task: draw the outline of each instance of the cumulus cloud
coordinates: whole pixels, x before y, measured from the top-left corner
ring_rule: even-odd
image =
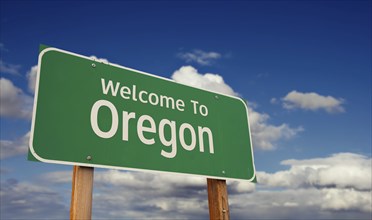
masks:
[[[255,148],[263,150],[272,150],[276,149],[275,143],[282,139],[289,139],[295,136],[300,132],[304,130],[302,127],[292,128],[288,124],[274,125],[268,123],[270,116],[264,113],[260,113],[256,111],[252,107],[248,107],[249,113],[249,118],[252,135],[253,145]]]
[[[281,162],[282,165],[290,165],[289,169],[280,171],[273,173],[257,172],[258,183],[255,191],[249,194],[235,194],[230,197],[230,206],[231,212],[234,218],[261,218],[298,219],[298,215],[305,219],[323,219],[327,218],[338,219],[362,219],[369,218],[372,210],[371,184],[371,157],[352,153],[338,153],[328,157],[299,160],[290,159]],[[248,206],[250,211],[246,213]]]
[[[303,188],[309,187],[322,188],[328,188],[332,187],[341,188],[351,188],[357,190],[361,190],[370,191],[372,186],[372,180],[371,171],[372,159],[362,155],[350,153],[338,153],[326,158],[316,158],[305,160],[294,160],[294,159],[282,161],[281,165],[287,165],[291,167],[287,170],[281,171],[272,174],[261,172],[258,175],[260,182],[264,185],[272,187]]]
[[[28,71],[26,75],[28,80],[28,88],[30,92],[34,94],[35,92],[36,81],[38,69],[38,65],[34,65],[36,66],[32,66],[30,70]]]
[[[9,117],[29,119],[31,118],[32,112],[33,98],[25,94],[21,89],[17,87],[9,80],[5,78],[1,78],[0,81],[0,116],[5,117]]]
[[[62,195],[54,190],[44,186],[40,186],[40,184],[29,183],[25,182],[20,182],[14,179],[9,179],[0,183],[0,196],[1,204],[0,219],[46,219],[44,218],[52,219],[67,219],[69,215],[68,214],[69,205],[64,203]]]
[[[195,62],[201,65],[211,65],[213,62],[214,61],[220,58],[221,58],[221,54],[216,52],[207,52],[200,50],[194,50],[191,52],[182,52],[178,54],[178,57],[187,62],[188,63]]]
[[[203,74],[199,73],[198,70],[191,66],[182,66],[181,68],[175,71],[171,77],[174,80],[179,83],[199,88],[207,89],[213,91],[229,95],[237,96],[238,94],[234,92],[232,88],[224,82],[223,78],[220,75],[216,74],[209,73]]]
[[[290,189],[278,190],[274,188],[272,189],[259,189],[250,194],[238,194],[229,196],[231,218],[234,219],[369,219],[371,211],[371,196],[370,192],[358,191],[351,189],[342,189],[332,188],[318,189],[314,188],[298,189]]]
[[[0,159],[10,158],[11,157],[21,155],[25,155],[28,151],[28,144],[30,136],[30,132],[29,132],[25,134],[25,135],[18,139],[13,141],[7,140],[0,140]]]
[[[152,188],[167,190],[167,186],[171,185],[183,187],[183,186],[196,187],[200,187],[205,185],[205,179],[200,177],[170,174],[160,174],[149,172],[138,172],[130,171],[130,172],[111,169],[113,170],[96,171],[94,178],[96,184],[110,184],[116,186],[120,186],[133,189],[139,188],[150,187],[154,187]],[[41,177],[45,180],[49,180],[55,183],[66,183],[71,181],[71,172],[59,171],[45,174]]]
[[[371,158],[363,155],[348,153],[338,153],[328,157],[297,160],[291,159],[282,161],[281,164],[291,166],[286,170],[270,174],[263,172],[258,172],[258,184],[241,181],[227,181],[228,187],[231,219],[296,219],[300,217],[304,219],[368,219],[371,212]],[[149,172],[136,172],[96,169],[94,175],[93,218],[109,218],[154,219],[158,218],[165,219],[208,219],[207,183],[205,178],[173,174],[161,174]],[[67,171],[57,171],[44,174],[36,180],[55,186],[67,186],[70,190],[72,169]],[[16,206],[17,203],[22,203],[22,199],[5,200],[4,211],[13,210],[13,204],[20,209],[18,213],[24,213],[24,208]],[[339,168],[341,163],[349,165],[354,168],[342,168],[344,173],[335,172],[338,177],[329,182],[326,177]],[[32,208],[40,205],[24,199],[26,208]],[[33,190],[27,188],[20,198],[28,198],[28,194],[33,195]],[[55,191],[47,190],[53,196],[60,194]],[[357,172],[357,174],[350,176],[343,174]],[[45,209],[49,208],[48,204],[44,204]],[[68,200],[63,206],[69,206]],[[363,170],[359,175],[356,170]],[[308,173],[309,169],[315,170]],[[347,184],[344,179],[349,179]],[[17,194],[13,189],[12,193]],[[51,202],[51,206],[56,204]],[[323,176],[322,172],[326,172]]]
[[[277,104],[278,102],[279,101],[275,98],[272,98],[270,101],[271,104]]]
[[[230,181],[228,180],[227,182],[229,194],[231,195],[238,194],[251,193],[256,191],[256,184],[252,183],[253,182],[243,181]]]
[[[120,187],[113,188],[109,186],[99,188],[99,193],[96,193],[93,197],[94,201],[93,208],[93,217],[99,219],[116,219],[120,218],[137,219],[208,219],[208,206],[206,190],[202,192],[193,190],[186,190],[189,194],[188,196],[172,193],[156,194],[156,191],[143,189],[138,191],[130,191]],[[184,191],[186,189],[181,188],[180,191]],[[178,188],[174,187],[175,191]]]
[[[272,125],[268,123],[270,117],[266,114],[257,112],[254,109],[251,104],[248,109],[249,109],[249,116],[250,124],[252,131],[253,146],[257,149],[267,150],[271,150],[275,149],[275,142],[281,139],[288,139],[293,137],[300,132],[303,131],[303,127],[293,128],[286,124],[277,125]],[[191,66],[184,66],[174,72],[171,78],[177,82],[191,86],[205,89],[233,96],[238,96],[238,93],[233,90],[229,85],[224,82],[223,78],[219,75],[210,73],[202,74],[197,71],[198,70]]]
[[[312,219],[349,219],[368,218],[371,208],[371,158],[363,155],[348,153],[339,153],[323,158],[316,158],[300,160],[291,159],[282,161],[281,164],[291,166],[286,170],[273,173],[258,172],[258,184],[241,181],[227,181],[228,185],[229,199],[231,217],[235,219],[254,219],[258,218],[273,219],[298,219],[298,217]],[[205,178],[171,174],[160,174],[144,172],[130,172],[114,170],[100,170],[95,172],[95,183],[93,215],[96,218],[121,218],[125,216],[129,218],[152,218],[176,219],[180,218],[201,219],[208,218],[207,186]],[[53,183],[71,184],[71,171],[49,173],[43,176],[44,181],[53,181]],[[344,172],[334,172],[340,169]],[[329,176],[336,177],[328,180]]]
[[[113,170],[95,171],[94,178],[95,184],[102,185],[108,185],[117,186],[132,190],[142,190],[147,188],[153,190],[156,194],[170,193],[176,190],[179,195],[183,188],[190,189],[197,189],[201,191],[205,190],[206,184],[206,179],[202,177],[185,175],[173,174],[146,172],[123,171],[111,169]],[[72,176],[72,172],[68,171],[57,171],[44,174],[41,177],[42,180],[58,184],[71,182]],[[228,181],[227,183],[231,191],[235,193],[244,193],[253,192],[255,189],[255,184],[244,181]],[[187,196],[188,192],[184,195]]]
[[[171,174],[162,174],[146,172],[131,172],[115,170],[99,170],[94,172],[94,177],[93,218],[120,218],[151,219],[158,218],[179,219],[192,218],[208,218],[208,208],[206,188],[206,178]],[[71,184],[71,171],[59,171],[45,174],[40,178],[44,181],[61,184]]]
[[[91,55],[90,58],[97,61],[105,63],[109,63],[109,61],[105,58],[99,58],[93,55]]]
[[[174,219],[185,218],[208,218],[207,187],[206,178],[173,174],[160,174],[148,172],[131,172],[115,170],[101,170],[95,172],[94,177],[95,192],[94,197],[94,216],[104,218],[119,218],[124,216],[132,218],[170,218]],[[45,174],[41,177],[43,181],[51,182],[54,184],[59,184],[63,183],[67,184],[71,183],[71,171],[59,171]],[[255,186],[253,183],[241,181],[228,181],[228,187],[231,195],[242,193],[249,193],[255,191]]]
[[[48,183],[58,184],[71,183],[72,177],[73,169],[71,166],[71,171],[61,171],[49,172],[41,175],[40,179],[44,182],[50,182]],[[95,174],[94,178],[96,178],[97,172],[95,172]]]
[[[21,67],[20,65],[16,65],[7,63],[2,60],[0,60],[0,72],[9,74],[14,75],[20,75],[20,71],[19,73]],[[1,48],[3,48],[2,46]]]
[[[365,212],[372,212],[371,201],[371,192],[363,192],[352,189],[338,189],[332,188],[334,189],[321,190],[323,191],[321,208],[327,210],[341,211],[354,210],[359,210]]]
[[[323,96],[313,92],[311,93],[306,93],[298,92],[294,90],[294,91],[289,92],[286,96],[282,98],[283,103],[283,107],[287,109],[294,109],[298,108],[306,110],[316,111],[321,109],[327,111],[328,113],[332,113],[343,112],[345,111],[342,105],[344,103],[344,99],[338,98],[338,99],[331,96]]]

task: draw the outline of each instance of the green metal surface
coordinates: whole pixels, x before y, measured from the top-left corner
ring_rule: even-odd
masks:
[[[30,150],[35,158],[43,162],[114,168],[150,170],[191,174],[226,179],[241,179],[254,181],[255,173],[247,114],[247,108],[245,102],[240,99],[200,89],[194,88],[138,71],[115,65],[94,61],[90,58],[53,48],[45,48],[40,52],[39,63],[39,73],[30,146]],[[114,106],[118,114],[118,127],[114,135],[108,138],[101,138],[92,127],[91,113],[93,105],[99,100],[106,100]],[[138,95],[139,91],[144,91],[155,94],[152,98],[163,96],[171,97],[175,100],[182,100],[184,107],[174,108],[140,102]],[[97,122],[99,129],[104,132],[109,131],[113,123],[112,114],[108,107],[103,106],[98,110]],[[163,131],[165,140],[176,139],[176,154],[169,158],[162,155],[172,152],[172,147],[164,145],[160,137],[160,129],[159,124],[164,118],[175,123],[175,130],[173,134],[170,125],[165,125]],[[111,95],[110,90],[106,95],[102,83],[103,79],[106,85],[111,80],[114,86],[118,83],[133,90],[135,84],[137,95],[135,99],[132,95],[125,94],[122,98],[119,87],[116,96]],[[155,132],[142,132],[146,140],[153,140],[154,144],[144,144],[138,136],[139,127],[150,127],[150,122],[145,120],[142,126],[138,124],[138,120],[143,114],[151,117],[155,123]],[[123,140],[123,133],[125,129],[123,117],[123,112],[135,113],[135,117],[129,120],[127,140]],[[210,144],[207,133],[200,137],[197,127],[210,128],[213,145],[213,154],[209,148]],[[195,132],[194,139],[191,134],[190,127],[180,133],[180,126],[185,123],[189,124]],[[182,145],[191,145],[195,140],[195,147],[192,151],[185,149]],[[200,152],[200,138],[204,144],[204,152]],[[199,106],[195,110],[193,102],[198,102]],[[199,110],[200,105],[204,106],[201,113]]]

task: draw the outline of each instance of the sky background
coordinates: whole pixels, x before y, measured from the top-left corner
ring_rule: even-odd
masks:
[[[44,44],[87,56],[95,56],[113,63],[172,79],[178,82],[241,97],[248,101],[258,185],[241,181],[228,181],[231,219],[371,219],[371,36],[372,24],[371,1],[313,1],[99,1],[1,1],[0,48],[0,105],[1,219],[64,219],[69,217],[72,166],[27,162],[27,152],[37,68],[39,45]],[[118,219],[204,219],[209,217],[205,178],[180,175],[96,169],[94,178],[93,219]]]

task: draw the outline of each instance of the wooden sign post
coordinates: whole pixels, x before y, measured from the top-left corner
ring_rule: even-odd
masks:
[[[70,210],[70,220],[84,220],[91,219],[92,207],[93,180],[94,168],[90,167],[74,166],[73,170],[72,187],[71,205]]]
[[[228,195],[227,191],[226,180],[212,179],[207,178],[208,194],[209,214],[211,220],[229,220],[230,218],[228,200]]]

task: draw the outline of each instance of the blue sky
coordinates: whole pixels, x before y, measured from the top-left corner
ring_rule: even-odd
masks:
[[[371,213],[371,19],[371,1],[185,1],[176,2],[158,1],[28,1],[1,1],[0,69],[1,79],[0,143],[1,149],[1,218],[35,217],[68,218],[72,167],[67,166],[29,162],[26,158],[28,135],[31,123],[30,115],[34,92],[32,85],[37,68],[38,48],[41,43],[87,56],[95,56],[117,64],[173,79],[178,82],[210,89],[240,96],[248,100],[250,112],[255,161],[259,183],[255,185],[239,182],[228,182],[231,216],[237,218],[297,218],[300,212],[304,218],[330,219],[340,218],[367,219]],[[208,215],[204,180],[190,177],[105,170],[96,170],[93,212],[93,218],[181,218],[200,219]],[[146,187],[143,181],[152,181],[152,187]],[[161,182],[171,189],[163,190]],[[114,191],[122,191],[116,197]],[[191,212],[189,207],[198,207]],[[204,77],[209,72],[212,77]],[[35,204],[43,204],[41,209]],[[134,189],[138,194],[131,193]]]

